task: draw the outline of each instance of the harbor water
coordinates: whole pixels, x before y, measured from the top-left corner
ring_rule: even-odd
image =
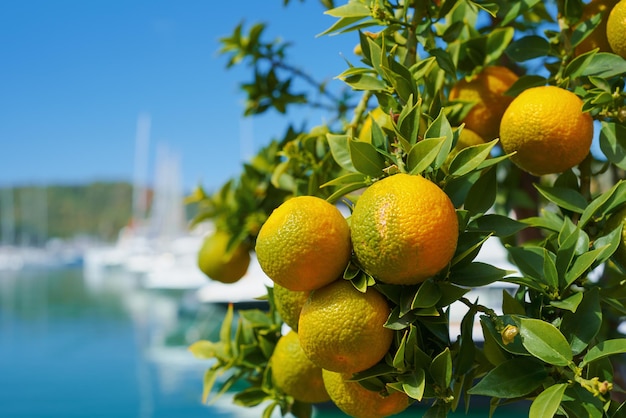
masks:
[[[80,267],[47,269],[29,269],[0,271],[0,417],[9,418],[135,417],[140,418],[163,417],[261,417],[263,407],[250,409],[234,406],[229,393],[211,405],[203,405],[201,401],[203,373],[208,366],[206,361],[195,359],[187,349],[190,343],[202,338],[216,338],[226,306],[216,303],[199,303],[190,291],[145,289],[132,283],[127,276],[113,274],[104,281],[90,282]],[[329,404],[315,411],[316,417],[339,417],[345,416]],[[518,417],[527,416],[527,409],[517,413],[509,409],[501,409],[494,416]],[[455,417],[488,417],[487,409],[468,413],[455,413]],[[421,417],[424,412],[415,406],[401,416]]]

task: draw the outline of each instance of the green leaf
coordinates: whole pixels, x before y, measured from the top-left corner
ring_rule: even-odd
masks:
[[[528,245],[523,247],[507,247],[508,251],[512,258],[514,263],[519,269],[522,274],[535,280],[540,283],[543,283],[547,285],[554,285],[555,283],[546,281],[544,277],[544,258],[554,256],[549,251],[542,247]]]
[[[445,162],[451,149],[454,136],[452,128],[442,109],[437,117],[428,128],[425,133],[425,138],[444,138],[444,141],[435,162],[434,167],[436,169],[440,168]]]
[[[469,173],[477,169],[481,164],[484,161],[488,158],[493,147],[498,143],[499,139],[495,139],[490,142],[472,146],[462,149],[452,160],[449,167],[449,174],[452,176],[459,177]]]
[[[423,308],[428,308],[436,305],[441,297],[441,293],[439,289],[432,280],[425,280],[419,287],[412,300],[410,308],[412,309]]]
[[[620,180],[607,191],[603,193],[591,201],[581,216],[579,222],[579,226],[582,228],[591,220],[595,217],[599,218],[604,216],[616,207],[621,205],[626,199],[626,182]]]
[[[247,407],[251,407],[256,406],[260,404],[265,400],[269,399],[269,395],[261,389],[256,387],[251,387],[242,390],[236,393],[233,397],[233,403],[243,406]]]
[[[621,244],[622,238],[622,230],[623,224],[620,224],[620,226],[609,233],[609,234],[598,237],[594,242],[594,246],[602,250],[598,256],[594,264],[597,265],[604,262],[608,260],[618,248]]]
[[[392,364],[394,368],[401,369],[405,368],[405,355],[407,339],[408,334],[404,333],[402,337],[401,341],[393,357]]]
[[[585,355],[582,361],[579,366],[581,368],[590,363],[603,358],[614,355],[626,353],[626,338],[616,339],[606,340],[599,343],[595,346],[590,349]]]
[[[370,16],[371,12],[368,6],[359,2],[350,1],[346,4],[326,11],[323,13],[331,16],[340,18],[349,17],[357,17],[361,18]]]
[[[586,199],[577,191],[573,189],[560,187],[554,187],[542,186],[536,183],[535,186],[542,196],[543,196],[551,202],[562,208],[578,213],[583,213],[587,205]]]
[[[232,347],[231,344],[231,340],[234,312],[233,304],[230,303],[225,314],[220,330],[220,342],[223,344],[225,352],[228,356],[231,352]]]
[[[350,154],[350,150],[349,146],[350,138],[348,135],[341,135],[327,134],[327,138],[328,142],[333,158],[338,165],[346,170],[353,172],[357,171],[352,162]]]
[[[562,322],[560,327],[561,331],[568,341],[574,355],[577,355],[584,351],[598,333],[602,325],[602,312],[600,304],[600,297],[598,289],[593,289],[584,293],[583,298],[575,312],[568,312],[563,315]]]
[[[609,161],[622,169],[626,169],[626,127],[616,123],[610,122],[603,122],[600,133],[599,140],[600,148]]]
[[[378,153],[374,146],[369,143],[359,141],[351,140],[348,142],[351,160],[353,165],[357,171],[372,177],[380,177],[384,174],[383,170],[385,167],[385,161],[382,155]]]
[[[532,403],[529,412],[529,418],[551,418],[554,416],[558,409],[568,384],[563,383],[551,386],[539,394]]]
[[[342,197],[354,191],[358,190],[367,186],[370,184],[370,181],[362,181],[364,182],[353,183],[344,185],[339,188],[329,196],[325,199],[330,203],[334,203]]]
[[[568,234],[562,229],[561,234],[559,234],[559,247],[556,256],[556,267],[558,271],[563,287],[567,285],[565,277],[566,272],[569,270],[575,255],[583,253],[589,249],[589,238],[586,233],[576,226],[574,230]],[[566,218],[566,222],[563,223],[564,227],[568,224],[569,218]],[[562,236],[568,236],[565,238]]]
[[[608,78],[626,73],[626,60],[623,58],[615,54],[599,52],[594,55],[593,58],[583,70],[581,75],[586,76],[595,76],[604,78]]]
[[[529,35],[521,38],[513,42],[506,48],[505,52],[513,61],[521,62],[548,55],[550,48],[550,43],[545,38],[534,35]]]
[[[386,83],[375,76],[366,74],[356,74],[342,77],[339,78],[355,90],[374,91],[380,91],[386,89],[387,86]]]
[[[606,252],[606,248],[604,247],[594,249],[583,254],[576,259],[570,269],[565,273],[565,278],[567,285],[572,283],[584,274],[585,274],[602,254]]]
[[[545,282],[550,288],[554,289],[558,289],[559,285],[559,279],[557,270],[555,262],[555,258],[552,253],[545,249],[544,248],[543,263],[543,273]]]
[[[602,418],[607,416],[603,414],[604,402],[598,397],[596,397],[586,389],[578,385],[574,385],[567,388],[564,395],[560,406],[568,413],[570,417]]]
[[[446,142],[441,138],[429,138],[418,142],[412,146],[407,159],[407,168],[411,174],[420,174],[426,170],[435,160],[439,154],[443,145]]]
[[[515,315],[525,315],[526,313],[525,309],[522,303],[515,298],[504,288],[502,291],[502,310],[504,314]]]
[[[485,213],[492,207],[495,202],[497,195],[497,169],[491,168],[482,172],[480,178],[472,185],[466,198],[464,205],[466,209],[473,213]]]
[[[469,229],[490,233],[495,236],[503,238],[515,234],[528,227],[528,225],[513,219],[507,216],[496,214],[487,214],[474,219],[468,226]]]
[[[564,71],[564,76],[566,77],[577,78],[581,76],[593,60],[596,54],[595,50],[587,53],[582,54],[574,58],[566,67]]]
[[[490,264],[479,262],[472,262],[460,268],[451,271],[449,280],[453,283],[464,286],[473,287],[478,287],[487,285],[498,281],[505,277],[510,272],[496,267]]]
[[[558,366],[567,366],[572,360],[573,356],[572,351],[566,339],[560,331],[553,325],[547,322],[541,320],[528,318],[519,318],[519,334],[521,337],[523,346],[535,357],[547,363]]]
[[[542,385],[548,374],[544,365],[531,358],[523,357],[509,360],[502,363],[492,370],[473,387],[467,392],[474,395],[480,395],[506,399],[513,398],[522,397],[532,392]]]
[[[398,135],[402,143],[406,142],[410,146],[414,145],[418,141],[418,137],[421,113],[420,110],[421,101],[414,102],[412,95],[408,100],[407,104],[403,106],[396,123],[393,123],[394,130]],[[407,147],[405,150],[410,151]]]
[[[504,27],[491,30],[487,36],[486,43],[486,49],[487,53],[484,62],[485,65],[497,62],[504,52],[512,40],[515,33],[514,27]]]
[[[506,95],[514,97],[521,93],[523,91],[529,88],[543,86],[549,81],[544,77],[536,75],[524,75],[519,77],[517,81],[505,92]]]
[[[218,376],[223,372],[216,368],[210,368],[205,371],[203,378],[203,384],[202,401],[205,405],[208,402],[209,396],[216,381]]]
[[[464,287],[460,287],[446,281],[437,281],[436,284],[439,289],[441,296],[436,305],[438,307],[445,307],[457,301],[464,295],[470,291],[471,289]]]
[[[426,377],[425,372],[422,368],[418,368],[411,374],[407,376],[402,378],[402,387],[405,393],[412,398],[418,400],[416,401],[421,401],[423,396],[426,384]]]
[[[219,352],[218,344],[220,344],[205,340],[200,340],[195,342],[189,346],[189,350],[196,358],[201,359],[211,359],[215,357],[217,352]]]
[[[550,303],[551,306],[556,307],[563,310],[567,310],[571,312],[576,312],[577,309],[583,298],[583,293],[574,293],[574,294],[565,299],[552,301]]]
[[[434,381],[441,387],[445,388],[449,387],[452,377],[452,359],[450,350],[446,347],[444,351],[443,351],[434,358],[429,368],[429,372]]]
[[[361,173],[348,173],[333,179],[321,185],[320,187],[324,187],[339,186],[349,184],[358,183],[366,181],[368,177]]]

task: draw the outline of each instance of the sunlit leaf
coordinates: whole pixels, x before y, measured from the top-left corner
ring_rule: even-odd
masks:
[[[532,403],[529,412],[529,418],[552,418],[557,411],[563,397],[567,384],[556,384],[549,387],[538,395]]]
[[[614,339],[602,341],[590,349],[585,355],[579,367],[583,367],[588,364],[599,359],[609,356],[626,353],[626,339],[622,338],[618,339]]]
[[[572,361],[573,355],[569,344],[561,332],[553,325],[542,320],[530,318],[519,318],[519,333],[521,337],[523,346],[534,356],[547,363],[558,366],[566,366]]]
[[[385,161],[382,155],[376,151],[373,145],[369,143],[360,141],[350,140],[348,144],[349,146],[350,157],[353,165],[357,171],[372,177],[379,177],[383,175],[383,170],[385,167]]]

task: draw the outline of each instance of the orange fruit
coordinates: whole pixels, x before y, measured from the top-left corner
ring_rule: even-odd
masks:
[[[363,269],[377,279],[388,284],[417,284],[436,274],[449,264],[455,252],[458,238],[458,222],[454,206],[448,196],[434,183],[419,175],[397,174],[378,181],[368,187],[358,199],[351,217],[351,233],[354,251],[357,259]]]
[[[500,66],[490,66],[485,68],[480,73],[469,80],[463,79],[456,83],[450,91],[449,100],[471,101],[474,105],[463,120],[465,127],[475,132],[486,141],[490,141],[498,136],[500,121],[505,110],[513,98],[503,94],[517,81],[518,76],[506,67]]]
[[[298,330],[298,321],[302,307],[308,298],[311,291],[293,291],[277,284],[275,284],[273,288],[273,292],[275,307],[277,311],[285,323],[292,329],[296,331]]]
[[[607,21],[606,32],[608,41],[611,48],[615,53],[626,59],[626,0],[622,0],[614,6],[610,13]]]
[[[323,199],[312,196],[300,196],[287,200],[272,212],[259,231],[256,242],[257,259],[263,271],[276,283],[290,290],[299,291],[311,290],[324,286],[340,277],[348,264],[351,256],[350,230],[347,222],[338,208]]]
[[[384,296],[371,286],[364,294],[356,289],[349,280],[340,279],[324,287],[313,291],[301,311],[298,328],[302,348],[311,361],[324,369],[347,373],[353,373],[364,370],[378,363],[389,350],[393,337],[393,330],[384,327],[391,310]]]
[[[309,360],[302,350],[299,340],[298,334],[293,331],[289,331],[286,335],[280,337],[276,345],[270,361],[272,380],[274,384],[286,394],[301,402],[314,403],[324,402],[330,399],[324,384],[322,374],[322,369],[318,367]]]
[[[243,243],[237,244],[230,252],[227,247],[231,238],[230,234],[221,230],[217,230],[213,234],[206,237],[197,255],[197,262],[199,269],[211,279],[224,283],[234,283],[243,277],[247,271],[250,261],[249,247]]]
[[[323,377],[324,383],[332,401],[337,407],[350,416],[362,418],[379,418],[386,417],[397,414],[405,410],[409,405],[410,398],[403,392],[385,390],[380,392],[368,390],[359,383],[354,381],[348,381],[350,375],[343,374],[326,370],[323,370]]]
[[[507,153],[517,152],[510,159],[523,170],[536,175],[562,172],[579,164],[589,153],[593,135],[593,119],[589,114],[582,111],[582,100],[573,93],[563,88],[552,86],[541,86],[527,89],[514,99],[503,116],[501,124],[500,139],[503,150]]]
[[[593,0],[584,7],[581,21],[586,20],[601,12],[602,18],[600,22],[590,35],[581,42],[576,48],[576,56],[592,50],[598,48],[600,52],[612,52],[608,41],[606,32],[608,15],[610,11],[619,0]]]

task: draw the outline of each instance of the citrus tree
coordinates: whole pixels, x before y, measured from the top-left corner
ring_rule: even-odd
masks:
[[[241,174],[210,195],[200,186],[189,198],[197,207],[195,222],[211,220],[220,234],[221,250],[199,251],[199,262],[213,280],[233,281],[242,276],[249,262],[240,249],[254,249],[260,265],[276,285],[267,289],[268,310],[227,311],[218,341],[198,341],[189,348],[198,357],[213,360],[205,375],[205,400],[235,390],[234,402],[244,407],[265,404],[266,417],[278,408],[283,415],[311,416],[312,403],[330,400],[351,416],[378,417],[395,414],[417,402],[425,407],[425,417],[442,417],[453,411],[471,408],[474,397],[490,398],[491,413],[504,403],[522,402],[531,417],[626,417],[622,358],[626,342],[618,326],[626,312],[626,184],[622,178],[626,167],[626,0],[490,1],[452,0],[350,0],[341,4],[323,0],[331,22],[321,35],[354,36],[356,63],[349,60],[334,84],[319,80],[288,62],[288,43],[265,40],[265,25],[239,26],[220,42],[230,65],[249,65],[254,79],[244,85],[247,116],[273,111],[293,116],[291,109],[306,106],[324,110],[326,123],[296,129],[292,119],[283,138],[271,139],[242,169]],[[476,258],[488,239],[500,241],[516,269],[508,271]],[[507,283],[498,307],[468,297],[469,290]],[[452,305],[465,307],[458,329],[450,322]],[[312,87],[295,92],[296,83]]]

